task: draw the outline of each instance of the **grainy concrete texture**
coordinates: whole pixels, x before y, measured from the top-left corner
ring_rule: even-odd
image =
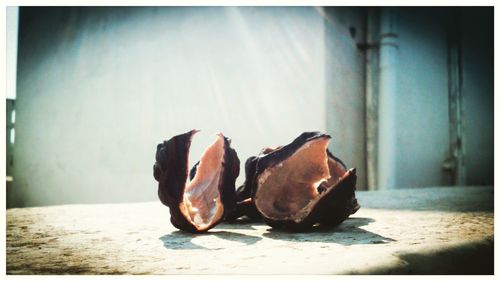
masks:
[[[233,223],[222,223],[203,235],[180,232],[170,225],[168,208],[157,202],[121,204],[71,205],[14,209],[7,209],[7,274],[493,274],[493,228],[494,224],[493,207],[493,187],[435,187],[431,188],[367,192],[357,192],[357,196],[362,207],[358,212],[339,226],[332,228],[316,228],[306,233],[291,233],[276,231],[259,221],[240,221]]]

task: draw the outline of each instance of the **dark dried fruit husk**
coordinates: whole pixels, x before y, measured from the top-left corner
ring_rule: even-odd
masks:
[[[318,223],[326,225],[337,225],[360,208],[355,197],[356,169],[347,170],[344,164],[330,153],[327,148],[331,136],[317,132],[311,132],[302,134],[289,144],[266,153],[262,153],[252,161],[255,165],[254,175],[247,179],[248,184],[245,188],[250,189],[252,201],[256,209],[262,216],[267,224],[273,227],[299,231],[307,229]]]
[[[156,159],[153,169],[154,178],[159,182],[158,193],[160,201],[170,209],[171,223],[178,229],[191,232],[204,232],[215,226],[223,219],[224,215],[233,211],[236,203],[235,181],[239,174],[239,160],[235,151],[230,146],[230,140],[221,134],[217,134],[216,140],[205,150],[200,160],[191,170],[189,174],[190,181],[188,183],[188,162],[189,150],[193,135],[199,131],[193,130],[184,134],[177,135],[157,146]]]
[[[244,184],[237,188],[236,192],[236,196],[237,202],[236,207],[233,212],[227,214],[225,219],[228,221],[232,221],[244,216],[251,219],[261,219],[262,217],[256,208],[252,198],[252,188],[253,182],[255,175],[256,170],[257,160],[264,155],[269,153],[282,147],[282,146],[272,148],[270,147],[264,149],[260,152],[258,156],[252,156],[247,159],[245,163],[245,180]]]
[[[245,163],[245,183],[236,189],[236,205],[234,209],[226,214],[225,221],[233,221],[241,217],[245,216],[251,219],[257,219],[261,217],[254,205],[251,196],[251,186],[250,182],[252,177],[250,175],[255,175],[255,166],[257,157],[254,156],[247,159]]]

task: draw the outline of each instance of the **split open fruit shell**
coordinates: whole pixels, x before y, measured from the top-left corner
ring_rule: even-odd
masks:
[[[251,201],[257,211],[263,218],[267,224],[273,227],[299,231],[307,229],[318,223],[325,225],[337,225],[356,212],[360,207],[355,197],[356,169],[347,169],[341,160],[332,155],[327,147],[331,138],[329,135],[318,132],[305,132],[289,144],[275,149],[270,149],[247,161],[247,165],[255,166],[252,176],[248,174],[245,189],[251,190]]]
[[[190,146],[194,135],[199,131],[192,130],[186,133],[175,136],[157,146],[156,161],[153,167],[153,176],[158,182],[158,195],[161,202],[170,208],[170,221],[176,228],[194,233],[207,231],[219,223],[224,218],[225,214],[233,211],[236,205],[235,181],[239,174],[239,161],[236,151],[230,147],[230,140],[221,133],[217,134],[214,142],[205,149],[199,162],[189,171],[188,163]]]

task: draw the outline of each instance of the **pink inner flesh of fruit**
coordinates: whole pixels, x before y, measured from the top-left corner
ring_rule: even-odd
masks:
[[[266,170],[259,175],[258,180],[258,187],[255,196],[255,203],[257,207],[266,217],[275,219],[294,218],[319,195],[317,188],[320,184],[330,179],[330,174],[326,149],[330,139],[326,137],[314,139],[306,143],[288,158],[284,161]]]
[[[206,229],[214,222],[221,218],[223,214],[223,206],[220,200],[220,194],[218,188],[222,171],[224,152],[224,137],[219,133],[216,139],[203,153],[200,160],[195,177],[188,183],[185,189],[183,201],[180,204],[180,209],[189,220],[200,230]]]
[[[330,187],[336,184],[347,171],[343,166],[332,158],[328,158],[328,164],[330,172],[331,177],[324,183],[322,184],[328,187]]]

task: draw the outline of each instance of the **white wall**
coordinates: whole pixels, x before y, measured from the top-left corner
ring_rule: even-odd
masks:
[[[366,187],[364,72],[364,54],[357,49],[357,43],[363,42],[365,25],[363,8],[264,7],[226,8],[211,7],[193,8],[24,8],[20,12],[16,113],[16,140],[14,148],[14,184],[11,205],[22,206],[75,203],[119,202],[157,200],[156,183],[151,175],[156,144],[177,134],[196,128],[203,131],[193,142],[191,162],[196,161],[205,146],[213,140],[213,133],[221,131],[231,138],[242,163],[264,147],[285,144],[304,131],[321,130],[333,135],[330,149],[350,166],[358,168],[360,189]],[[442,167],[449,145],[448,88],[446,29],[448,12],[444,9],[398,8],[397,14],[399,38],[395,133],[395,183],[398,188],[449,184]],[[464,107],[467,177],[467,184],[493,184],[493,98],[492,29],[481,29],[490,24],[491,12],[469,12],[463,8]],[[243,170],[236,183],[241,184],[244,179]]]
[[[205,145],[213,140],[213,133],[220,131],[229,136],[243,164],[246,158],[259,152],[262,147],[287,143],[304,131],[325,130],[325,43],[324,19],[316,9],[309,7],[299,8],[207,8],[136,8],[114,9],[84,8],[21,10],[20,38],[15,155],[15,192],[19,204],[26,205],[157,200],[157,185],[152,176],[156,143],[196,127],[204,132],[193,143],[193,158],[199,157]],[[245,179],[242,171],[238,183]]]
[[[364,53],[357,48],[357,43],[364,41],[364,11],[360,8],[330,7],[323,10],[326,19],[325,26],[325,35],[327,55],[325,56],[326,96],[326,123],[327,129],[332,135],[330,148],[333,153],[345,162],[348,166],[357,168],[357,189],[366,189],[366,168],[365,135],[364,58]]]

